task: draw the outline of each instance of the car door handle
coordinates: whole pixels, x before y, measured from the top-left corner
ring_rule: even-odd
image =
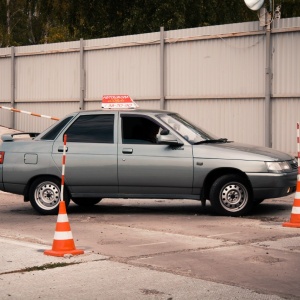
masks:
[[[63,146],[59,146],[58,148],[58,152],[63,152]],[[68,151],[68,147],[66,147],[66,153]]]
[[[122,151],[123,154],[132,154],[133,153],[133,149],[131,148],[124,148]]]

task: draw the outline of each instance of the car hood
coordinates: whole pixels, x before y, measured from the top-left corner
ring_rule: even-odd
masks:
[[[245,160],[268,161],[282,161],[295,159],[293,157],[285,153],[269,148],[259,146],[255,146],[246,144],[242,144],[233,142],[228,143],[204,144],[194,145],[194,157],[211,158],[224,159]]]

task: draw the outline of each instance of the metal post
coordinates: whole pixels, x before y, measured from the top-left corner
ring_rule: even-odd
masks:
[[[266,15],[266,56],[265,77],[265,146],[268,147],[272,147],[272,122],[271,118],[272,114],[271,105],[271,88],[272,84],[271,80],[272,76],[271,59],[271,32],[270,15],[268,12]]]
[[[160,27],[160,109],[165,109],[165,104],[164,87],[164,27]]]
[[[14,109],[15,103],[15,50],[13,45],[11,48],[11,94],[10,101],[11,107],[13,107]],[[16,114],[12,113],[10,115],[10,123],[9,127],[12,128],[14,128],[15,122],[15,115]]]
[[[80,42],[80,79],[80,98],[79,109],[82,110],[84,109],[84,104],[85,86],[85,78],[84,61],[84,51],[83,47],[84,45],[84,41],[81,37]]]

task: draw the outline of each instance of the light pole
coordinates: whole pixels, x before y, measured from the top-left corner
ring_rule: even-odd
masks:
[[[245,4],[252,10],[256,11],[260,10],[260,25],[265,27],[266,35],[266,51],[265,74],[265,101],[264,105],[265,111],[265,135],[264,142],[266,147],[272,147],[272,114],[271,105],[272,75],[272,68],[271,55],[272,51],[271,40],[271,24],[274,18],[274,0],[269,0],[269,13],[266,8],[262,7],[264,0],[244,0]]]
[[[271,96],[272,83],[271,79],[272,77],[271,56],[271,21],[269,13],[267,12],[265,16],[266,43],[266,52],[265,75],[265,146],[268,147],[272,147],[272,121]]]

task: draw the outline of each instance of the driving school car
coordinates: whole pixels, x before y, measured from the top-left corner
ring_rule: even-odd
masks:
[[[65,135],[67,136],[66,155],[66,169],[63,199],[67,206],[71,200],[81,206],[97,204],[102,198],[152,198],[209,200],[215,212],[222,215],[237,216],[248,214],[254,205],[268,198],[282,197],[295,192],[297,173],[297,162],[292,156],[272,149],[236,143],[223,138],[219,138],[194,125],[176,113],[160,110],[147,110],[135,108],[118,108],[108,105],[108,109],[73,112],[40,134],[29,133],[30,138],[24,139],[17,138],[16,134],[3,134],[0,146],[0,190],[24,196],[24,201],[29,201],[34,209],[42,214],[57,214],[60,198],[61,166]]]

